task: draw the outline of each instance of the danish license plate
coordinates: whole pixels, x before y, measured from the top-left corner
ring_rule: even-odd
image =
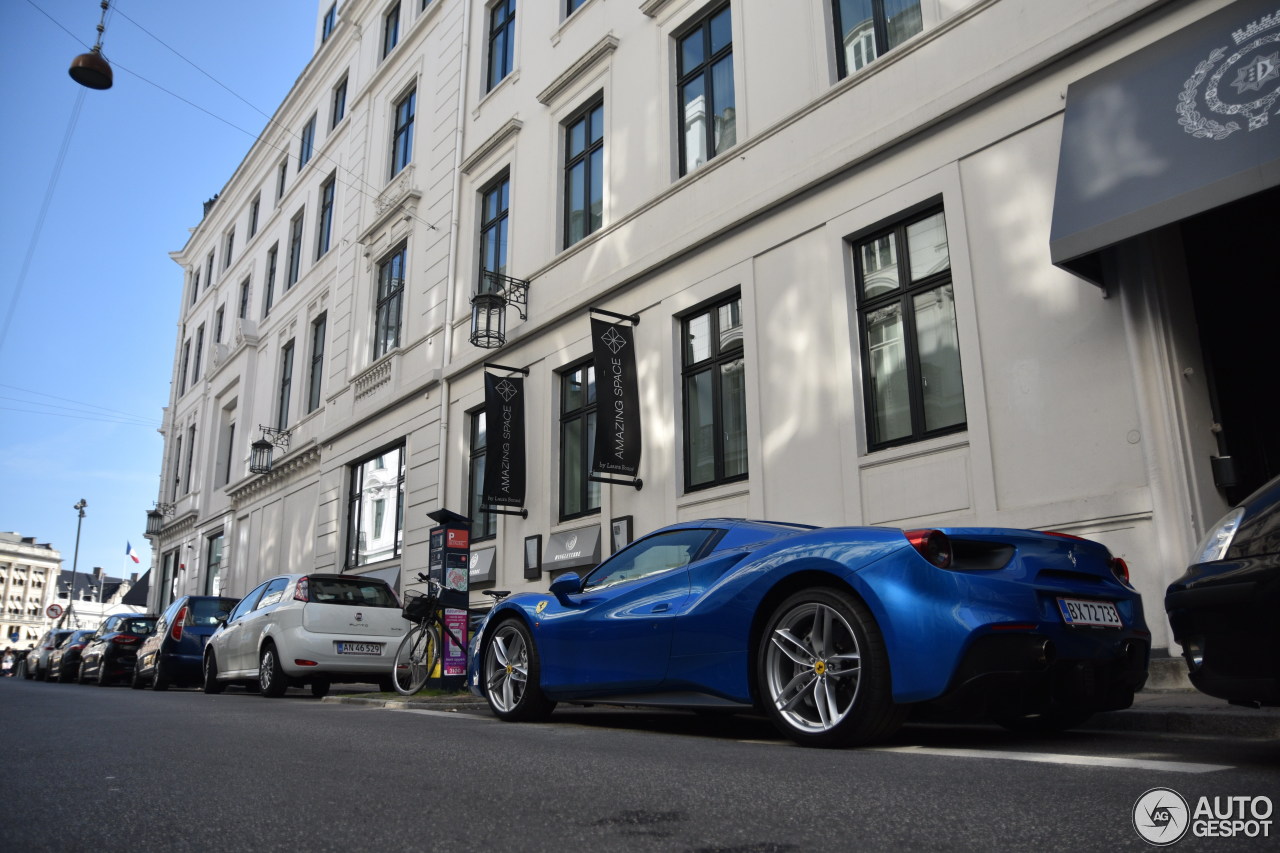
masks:
[[[1095,626],[1121,628],[1123,624],[1116,606],[1112,602],[1059,598],[1058,603],[1064,622],[1071,625]]]
[[[354,642],[336,642],[337,654],[360,655],[370,655],[377,656],[382,654],[382,643]]]

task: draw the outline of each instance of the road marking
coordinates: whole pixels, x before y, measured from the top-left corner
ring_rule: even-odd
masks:
[[[1128,758],[1119,758],[1063,754],[1010,752],[991,750],[938,748],[916,746],[876,748],[872,751],[909,754],[970,758],[982,758],[1060,764],[1189,773],[1205,773],[1233,769],[1231,766],[1184,762]]]
[[[465,717],[469,719],[489,721],[497,721],[496,717],[486,717],[478,715],[465,714],[458,711],[443,711],[422,709],[406,708],[389,708],[387,709],[398,710],[407,713],[430,716],[447,717],[456,718]]]

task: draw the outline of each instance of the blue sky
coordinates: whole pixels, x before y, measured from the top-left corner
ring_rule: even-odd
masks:
[[[79,570],[100,566],[112,575],[149,568],[151,553],[144,536],[145,514],[157,498],[163,441],[157,431],[168,399],[183,276],[168,254],[181,248],[201,216],[203,202],[220,191],[312,55],[317,0],[220,0],[112,0],[102,50],[114,69],[114,87],[105,91],[85,90],[68,76],[70,61],[93,45],[101,12],[99,0],[0,0],[0,95],[5,106],[0,152],[5,171],[0,213],[0,529],[50,543],[62,553],[64,569],[73,566],[79,498],[88,501],[79,546]],[[126,540],[140,553],[142,564],[125,563]]]

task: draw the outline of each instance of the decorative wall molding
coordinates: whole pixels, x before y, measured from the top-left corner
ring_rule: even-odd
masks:
[[[464,174],[469,174],[473,169],[520,132],[523,124],[519,119],[511,118],[501,128],[484,142],[462,163],[461,170]]]
[[[351,382],[356,402],[361,401],[377,392],[380,388],[388,384],[392,377],[392,367],[393,353],[376,362],[363,372],[355,377]]]
[[[619,39],[611,34],[608,34],[593,46],[537,96],[537,100],[544,105],[548,105],[581,79],[597,64],[616,50],[619,45]]]
[[[233,512],[238,510],[263,495],[311,474],[319,469],[322,455],[320,445],[313,443],[289,454],[272,464],[272,471],[268,474],[252,477],[227,492]]]

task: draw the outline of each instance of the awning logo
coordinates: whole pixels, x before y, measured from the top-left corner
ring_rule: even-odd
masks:
[[[1213,49],[1206,60],[1198,64],[1194,74],[1187,80],[1179,97],[1176,111],[1183,130],[1197,138],[1221,141],[1242,127],[1236,117],[1246,119],[1249,132],[1268,126],[1270,112],[1280,96],[1280,13],[1266,16],[1231,34],[1234,48],[1230,45]],[[1206,110],[1228,120],[1221,122],[1199,112],[1201,101]],[[1222,87],[1224,79],[1235,94]],[[1247,94],[1258,94],[1251,100],[1245,100]]]

